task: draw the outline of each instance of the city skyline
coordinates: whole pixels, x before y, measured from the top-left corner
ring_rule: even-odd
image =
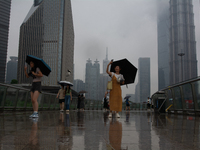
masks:
[[[157,37],[156,39],[157,31],[156,6],[155,1],[135,0],[134,2],[130,1],[118,1],[117,3],[101,1],[93,2],[85,0],[84,2],[75,0],[72,3],[73,18],[75,27],[75,62],[74,60],[75,68],[75,79],[80,79],[84,80],[84,67],[82,66],[87,58],[96,59],[100,60],[100,65],[105,55],[105,47],[109,47],[109,58],[111,59],[118,60],[124,58],[128,59],[137,67],[137,61],[139,57],[145,57],[147,56],[151,58],[152,77],[151,81],[152,93],[158,89],[158,75],[157,67],[158,69],[157,60]],[[11,12],[11,26],[8,50],[8,61],[10,56],[17,56],[18,38],[19,26],[24,19],[32,4],[32,0],[14,2],[13,0]],[[195,18],[197,49],[199,48],[200,32],[199,15],[199,2],[194,1]],[[134,91],[136,83],[129,85],[129,88],[124,87],[122,88],[124,97],[127,93],[131,93]],[[197,53],[198,60],[200,58],[200,54]],[[138,18],[138,13],[140,14]],[[102,69],[100,69],[101,73]]]

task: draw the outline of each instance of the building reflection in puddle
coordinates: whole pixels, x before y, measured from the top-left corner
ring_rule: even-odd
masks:
[[[121,117],[119,120],[114,117],[111,119],[107,118],[107,114],[100,111],[90,111],[80,112],[70,111],[70,114],[63,114],[59,112],[43,111],[45,112],[40,112],[40,118],[32,119],[28,119],[29,112],[16,114],[15,113],[5,114],[2,113],[0,119],[0,149],[56,149],[61,150],[70,149],[114,149],[147,149],[151,150],[158,149],[183,149],[181,150],[190,149],[200,149],[200,125],[198,116],[193,116],[166,114],[157,114],[149,112],[122,112]]]

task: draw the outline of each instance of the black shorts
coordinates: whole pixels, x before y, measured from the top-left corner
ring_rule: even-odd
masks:
[[[34,93],[36,91],[40,92],[40,94],[42,90],[41,87],[41,82],[33,82],[32,85],[31,89],[29,90]]]
[[[129,105],[131,104],[126,104],[127,107],[131,106]]]
[[[65,102],[65,99],[59,99],[59,103]]]

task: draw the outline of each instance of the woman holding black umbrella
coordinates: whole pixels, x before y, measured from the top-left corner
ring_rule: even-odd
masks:
[[[116,115],[117,118],[120,118],[120,115],[117,113],[122,111],[122,97],[121,88],[121,84],[124,84],[124,78],[122,74],[120,74],[120,70],[121,70],[119,66],[116,66],[115,68],[115,72],[110,72],[108,69],[109,69],[109,65],[113,63],[113,61],[111,61],[107,66],[107,70],[106,71],[112,78],[112,90],[110,90],[110,97],[109,101],[110,107],[110,113],[108,117],[112,118],[112,111],[116,111],[117,112]]]
[[[37,100],[39,96],[39,95],[41,92],[41,79],[43,76],[43,75],[39,68],[37,66],[36,68],[34,62],[30,61],[30,65],[31,69],[29,73],[27,73],[27,67],[26,65],[24,69],[25,73],[25,74],[27,78],[31,77],[33,78],[31,90],[30,89],[31,93],[31,98],[33,109],[34,110],[33,114],[28,117],[32,117],[35,118],[39,117],[38,114],[38,104]]]

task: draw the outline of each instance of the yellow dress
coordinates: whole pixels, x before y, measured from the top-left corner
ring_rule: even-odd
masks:
[[[116,111],[121,112],[122,110],[122,95],[120,83],[117,82],[117,77],[116,79],[115,75],[113,75],[112,80],[112,90],[110,90],[110,96],[109,100],[110,108],[111,111]]]

